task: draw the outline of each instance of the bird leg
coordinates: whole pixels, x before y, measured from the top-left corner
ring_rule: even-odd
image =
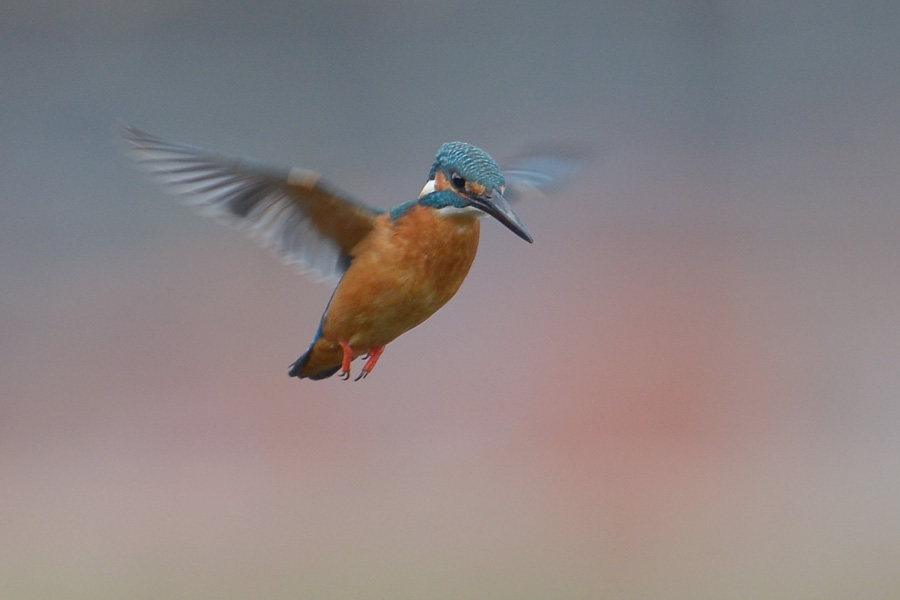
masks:
[[[339,342],[343,352],[342,364],[340,376],[343,380],[348,380],[350,376],[351,363],[353,359],[353,349],[348,342],[344,341]]]
[[[358,381],[365,378],[374,368],[378,360],[385,349],[384,345],[371,349],[364,357],[368,359],[361,371],[354,381]]]

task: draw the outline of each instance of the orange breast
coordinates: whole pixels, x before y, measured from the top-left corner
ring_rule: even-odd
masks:
[[[354,252],[355,257],[333,296],[323,328],[323,338],[332,344],[347,340],[357,353],[365,353],[371,348],[384,345],[425,320],[448,301],[457,291],[465,278],[476,255],[479,237],[479,222],[471,215],[440,217],[434,209],[417,206],[400,218],[392,222],[386,214],[377,220],[375,230],[361,242]]]

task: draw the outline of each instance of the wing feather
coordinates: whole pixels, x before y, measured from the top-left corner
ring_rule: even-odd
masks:
[[[354,246],[372,230],[375,220],[382,212],[368,207],[331,188],[313,172],[272,167],[250,159],[230,157],[185,144],[166,141],[129,126],[124,129],[123,136],[135,161],[151,177],[199,213],[216,219],[241,231],[273,252],[282,260],[302,273],[312,272],[322,279],[338,280],[352,261]]]
[[[503,171],[507,186],[504,196],[508,201],[516,201],[526,196],[555,193],[559,191],[587,166],[595,157],[594,149],[586,146],[561,145],[536,149],[519,155],[508,161]]]

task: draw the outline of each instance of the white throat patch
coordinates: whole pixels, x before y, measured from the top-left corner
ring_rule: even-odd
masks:
[[[437,215],[441,217],[462,216],[468,216],[478,218],[484,217],[487,214],[480,210],[471,206],[462,207],[446,206],[448,207],[443,207],[436,210]]]

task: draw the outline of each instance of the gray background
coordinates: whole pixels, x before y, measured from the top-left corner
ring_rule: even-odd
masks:
[[[895,598],[900,591],[900,435],[900,116],[900,16],[894,2],[244,2],[37,1],[0,7],[0,596],[11,598],[550,598]],[[416,195],[441,142],[464,139],[502,159],[529,145],[562,140],[594,144],[599,159],[564,194],[516,206],[536,240],[529,246],[495,223],[485,223],[480,254],[459,296],[427,323],[393,343],[364,384],[288,380],[286,367],[307,347],[331,290],[296,276],[249,241],[178,206],[131,168],[114,141],[117,124],[126,121],[167,138],[317,171],[373,206],[391,207]]]

